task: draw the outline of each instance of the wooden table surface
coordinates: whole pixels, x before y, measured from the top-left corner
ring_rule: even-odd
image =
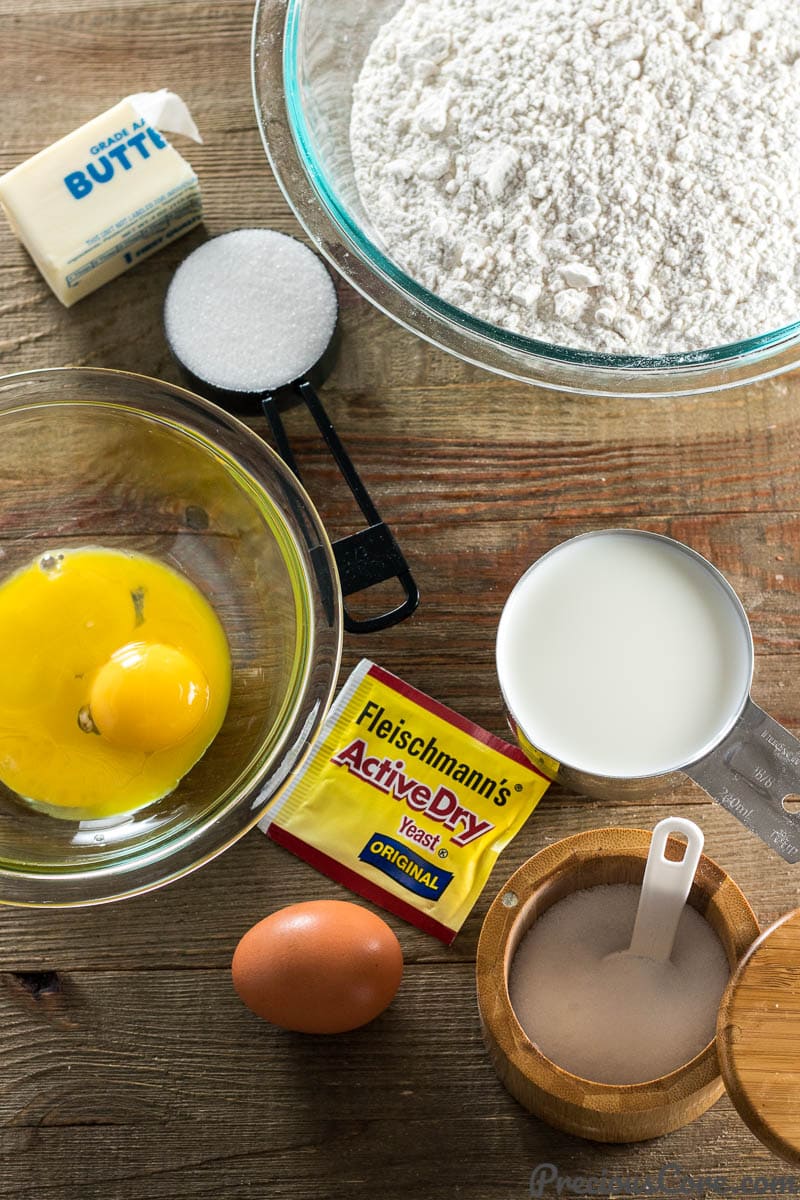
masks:
[[[206,869],[146,898],[83,911],[3,910],[0,917],[0,1196],[5,1200],[291,1200],[295,1198],[524,1200],[536,1164],[550,1162],[564,1174],[623,1175],[617,1194],[645,1194],[631,1179],[677,1163],[661,1194],[716,1195],[700,1177],[719,1176],[734,1189],[745,1176],[791,1173],[750,1135],[725,1098],[692,1127],[640,1146],[602,1147],[557,1134],[524,1113],[497,1082],[483,1049],[475,1004],[473,961],[482,917],[505,876],[543,845],[570,832],[605,824],[645,826],[678,809],[702,823],[709,853],[736,877],[764,924],[798,904],[800,867],[790,868],[688,783],[675,794],[646,805],[597,803],[553,789],[501,862],[451,950],[391,917],[408,962],[402,988],[389,1012],[363,1031],[330,1040],[287,1035],[252,1018],[232,992],[228,965],[238,938],[254,921],[290,901],[347,894],[255,831]],[[499,734],[505,730],[492,666],[494,631],[504,598],[521,569],[556,542],[585,530],[624,523],[664,532],[690,543],[726,571],[749,610],[757,646],[754,697],[790,729],[800,731],[800,479],[798,475],[800,380],[790,377],[712,398],[648,401],[585,399],[535,390],[470,368],[406,334],[342,284],[343,353],[324,395],[338,427],[413,566],[422,590],[422,606],[410,623],[368,638],[346,638],[344,668],[367,655]],[[248,224],[298,232],[265,160],[251,104],[249,77],[250,0],[0,0],[0,171],[14,165],[131,92],[169,85],[189,102],[206,141],[185,151],[201,178],[210,235]],[[3,372],[71,364],[123,368],[177,381],[160,326],[162,298],[176,264],[202,238],[190,236],[67,311],[54,299],[4,224],[0,222],[0,367]],[[298,443],[309,485],[334,533],[353,528],[353,515],[311,433]]]

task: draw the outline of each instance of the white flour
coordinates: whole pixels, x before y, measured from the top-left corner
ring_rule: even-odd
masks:
[[[718,345],[763,333],[800,318],[800,8],[794,0],[434,0],[409,0],[379,32],[354,89],[351,141],[357,183],[364,206],[390,254],[416,279],[451,303],[504,328],[559,344],[629,354],[657,354]]]

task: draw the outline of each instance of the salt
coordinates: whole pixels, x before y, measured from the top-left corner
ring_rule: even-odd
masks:
[[[293,238],[268,229],[243,229],[221,235],[203,244],[181,264],[170,285],[165,304],[165,332],[175,355],[194,375],[218,388],[242,392],[267,392],[301,378],[321,359],[332,337],[338,316],[336,292],[330,274],[314,252]]]
[[[631,884],[601,886],[573,893],[547,910],[523,937],[511,965],[509,987],[511,1005],[525,1033],[551,1061],[574,1074],[596,1082],[620,1085],[647,1082],[670,1072],[690,1061],[714,1038],[717,1013],[729,975],[729,965],[722,944],[709,923],[688,904],[682,913],[671,958],[667,963],[628,954],[641,888]]]

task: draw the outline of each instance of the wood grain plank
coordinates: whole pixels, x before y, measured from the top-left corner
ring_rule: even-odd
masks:
[[[479,668],[493,661],[495,631],[502,608],[516,580],[534,560],[561,541],[590,529],[615,527],[619,522],[613,518],[583,520],[558,517],[509,521],[465,515],[460,520],[454,515],[440,524],[406,525],[379,496],[385,518],[392,524],[421,587],[422,599],[419,613],[404,628],[387,631],[371,642],[376,655],[398,649],[413,656],[425,643],[440,650],[451,647],[452,663],[443,655],[442,672],[457,674],[464,661]],[[681,515],[654,519],[648,514],[626,523],[677,538],[695,548],[723,571],[740,597],[750,618],[758,656],[793,653],[800,648],[800,548],[795,541],[800,531],[798,517],[786,514],[755,515]],[[355,527],[352,515],[347,523],[329,518],[329,529],[335,534]],[[787,664],[785,680],[789,688],[794,672]],[[322,513],[328,517],[329,499],[326,495]],[[477,702],[486,690],[486,684],[476,691]],[[437,678],[432,686],[440,693],[443,685]]]
[[[478,403],[458,420],[440,391],[423,400],[391,397],[388,418],[369,396],[352,398],[333,392],[326,404],[356,463],[367,461],[381,491],[379,496],[395,520],[472,517],[508,521],[557,516],[610,516],[623,523],[643,513],[653,516],[797,512],[800,498],[795,466],[799,448],[795,417],[789,413],[772,429],[708,432],[665,430],[643,436],[632,417],[632,430],[622,442],[607,432],[602,419],[595,425],[587,418],[561,440],[553,438],[558,411],[528,430],[520,428],[507,440],[514,425],[514,407],[509,401],[501,417],[495,407],[484,413]],[[292,412],[287,423],[297,437],[298,455],[309,491],[338,499],[335,472],[301,412]],[[262,430],[258,421],[250,421],[252,429]]]
[[[218,1193],[230,1200],[267,1191],[287,1197],[375,1197],[403,1197],[412,1179],[416,1194],[436,1200],[454,1195],[493,1200],[526,1194],[529,1174],[539,1162],[554,1162],[565,1172],[657,1172],[668,1162],[697,1163],[697,1146],[705,1146],[704,1170],[728,1176],[784,1172],[778,1160],[761,1149],[722,1101],[695,1124],[668,1138],[635,1147],[598,1147],[553,1132],[520,1109],[497,1082],[482,1045],[475,1004],[472,966],[465,963],[449,972],[421,965],[409,972],[390,1010],[357,1034],[327,1039],[287,1035],[258,1022],[238,1004],[226,975],[216,971],[77,973],[64,979],[62,1024],[11,987],[1,993],[4,1086],[1,1096],[3,1170],[0,1197],[42,1196],[76,1200],[125,1196],[126,1200],[181,1200]],[[220,1140],[220,1125],[236,1133]],[[75,1155],[76,1137],[84,1149]]]
[[[710,854],[737,879],[764,923],[800,904],[800,876],[689,783],[646,803],[601,804],[553,789],[500,862],[451,950],[392,917],[409,966],[397,1003],[373,1027],[343,1039],[304,1039],[269,1030],[237,1004],[227,968],[239,935],[266,913],[294,900],[348,894],[255,832],[202,871],[150,896],[90,910],[0,910],[0,1197],[4,1200],[335,1200],[453,1200],[512,1200],[524,1197],[536,1162],[555,1162],[563,1172],[641,1175],[675,1161],[694,1176],[721,1174],[734,1186],[744,1174],[780,1175],[785,1168],[744,1130],[727,1101],[672,1137],[635,1147],[600,1147],[559,1136],[525,1115],[498,1084],[481,1047],[471,966],[481,921],[502,881],[538,848],[579,829],[617,823],[645,827],[679,809],[701,822]],[[490,376],[412,337],[340,283],[342,350],[323,395],[333,418],[419,578],[424,603],[413,621],[370,639],[346,639],[345,670],[366,654],[499,734],[505,729],[493,668],[494,629],[510,585],[531,560],[567,535],[614,524],[639,525],[685,539],[725,569],[750,611],[757,651],[754,697],[796,733],[800,728],[800,489],[797,479],[799,374],[718,396],[650,401],[566,396]],[[252,111],[248,68],[251,0],[0,0],[0,172],[134,91],[170,85],[190,103],[206,142],[180,146],[201,177],[207,225],[68,311],[59,306],[6,226],[0,220],[0,372],[69,364],[118,367],[180,382],[161,330],[162,299],[177,264],[207,235],[250,224],[300,232],[269,170]],[[354,513],[318,443],[292,414],[306,480],[335,534],[354,528]],[[36,545],[48,522],[42,481],[23,464],[18,481],[18,525]],[[712,1194],[700,1181],[687,1194]]]
[[[135,970],[228,968],[238,938],[256,921],[283,905],[311,898],[353,898],[349,893],[267,839],[260,831],[254,831],[220,858],[197,873],[149,895],[93,909],[0,911],[7,933],[0,941],[0,971]],[[458,963],[473,960],[481,923],[495,894],[507,879],[527,858],[553,841],[584,829],[614,825],[650,829],[661,818],[681,811],[699,823],[706,834],[706,852],[731,874],[747,896],[764,926],[800,903],[800,870],[788,865],[698,790],[688,785],[650,803],[606,804],[569,795],[553,787],[532,818],[498,861],[487,885],[451,949],[394,917],[384,914],[400,939],[407,963],[439,963],[445,972]]]

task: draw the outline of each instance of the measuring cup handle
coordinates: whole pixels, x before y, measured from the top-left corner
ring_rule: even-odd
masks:
[[[726,738],[705,757],[683,770],[712,797],[787,861],[793,863],[800,861],[800,815],[786,811],[783,801],[789,796],[800,793],[800,741],[749,699],[742,714]]]
[[[392,579],[399,581],[405,599],[397,607],[371,617],[355,618],[343,604],[343,620],[345,631],[358,634],[370,633],[395,625],[413,613],[419,604],[419,590],[402,553],[390,529],[383,521],[313,386],[305,380],[291,389],[304,401],[351,492],[368,523],[366,527],[352,534],[334,541],[332,546],[338,569],[343,598]],[[281,457],[299,480],[300,472],[278,409],[276,396],[269,395],[262,398],[262,408],[272,430]]]

